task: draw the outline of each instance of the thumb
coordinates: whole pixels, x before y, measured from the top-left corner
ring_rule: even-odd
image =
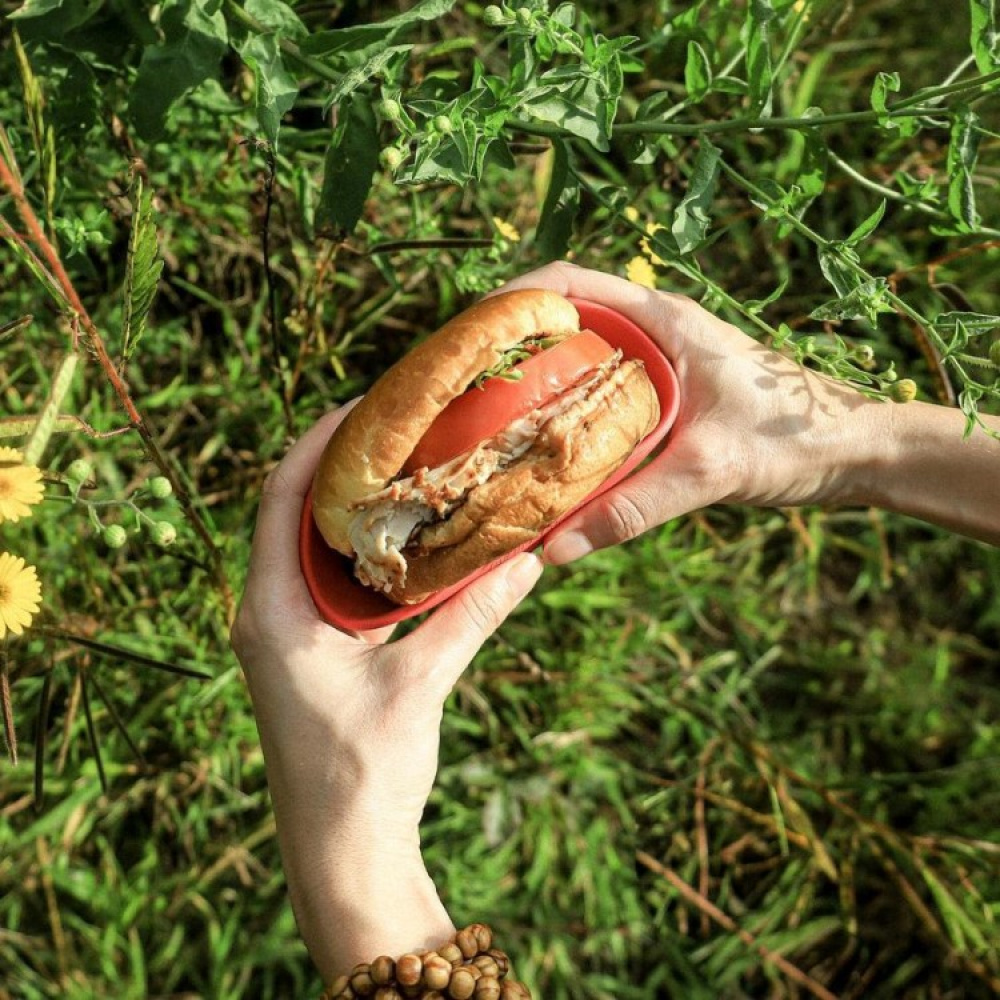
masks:
[[[442,696],[446,696],[486,640],[503,622],[533,587],[540,577],[543,567],[541,560],[533,553],[523,553],[503,563],[474,581],[439,607],[424,623],[398,644],[407,647],[416,660],[434,663],[430,676],[436,685],[440,682]]]
[[[624,542],[676,517],[716,502],[719,498],[712,476],[697,464],[685,461],[682,449],[668,451],[616,487],[595,498],[579,510],[545,541],[544,562],[553,565],[564,564],[583,557],[595,550]]]

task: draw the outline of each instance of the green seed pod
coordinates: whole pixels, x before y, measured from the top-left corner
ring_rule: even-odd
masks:
[[[151,495],[156,499],[162,500],[171,496],[173,492],[173,488],[169,479],[164,476],[155,476],[148,479],[147,486]]]
[[[174,543],[177,537],[177,531],[174,525],[166,521],[161,521],[153,524],[150,529],[153,540],[160,546],[166,547]]]
[[[380,159],[384,166],[391,170],[396,170],[401,166],[405,159],[405,155],[403,151],[397,147],[390,146],[383,149],[380,154]]]
[[[380,108],[382,114],[387,120],[395,122],[401,118],[402,114],[402,107],[399,101],[391,98],[387,98],[381,103]]]
[[[445,115],[441,114],[436,116],[433,120],[433,124],[435,129],[443,134],[447,135],[454,132],[454,127],[450,119]]]
[[[85,459],[79,458],[70,463],[64,474],[67,480],[73,484],[81,484],[89,479],[93,471],[92,463]]]
[[[501,8],[496,5],[488,5],[483,12],[483,20],[486,25],[492,27],[503,26],[506,22],[506,16]]]
[[[915,382],[911,379],[902,379],[892,385],[889,391],[890,398],[897,403],[906,403],[915,399],[917,395],[917,387]]]
[[[103,527],[102,536],[105,544],[112,549],[118,549],[125,545],[128,539],[127,532],[121,525],[114,524]]]

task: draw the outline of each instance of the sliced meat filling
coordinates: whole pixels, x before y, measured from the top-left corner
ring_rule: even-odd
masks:
[[[576,385],[537,409],[510,424],[494,438],[434,469],[420,469],[412,476],[395,481],[380,491],[358,501],[353,505],[356,511],[348,527],[348,535],[356,554],[355,571],[358,579],[372,588],[386,592],[405,583],[407,564],[403,550],[424,525],[442,520],[463,502],[468,493],[527,452],[547,422],[615,380],[622,354],[619,350],[609,362],[596,368]]]

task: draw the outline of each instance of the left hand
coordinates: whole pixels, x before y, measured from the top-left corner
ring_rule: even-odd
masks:
[[[487,573],[442,605],[410,635],[390,645],[391,627],[350,635],[327,624],[317,613],[299,568],[297,542],[302,505],[323,448],[347,407],[324,418],[299,440],[267,480],[263,489],[244,596],[232,632],[233,647],[245,670],[259,728],[292,900],[306,943],[324,974],[330,976],[357,960],[409,950],[428,938],[428,946],[446,938],[452,929],[420,860],[418,825],[437,771],[440,725],[445,700],[475,653],[537,581],[542,565],[536,556],[524,554]],[[391,888],[395,902],[387,908],[384,893]],[[414,893],[407,910],[406,885]],[[339,922],[334,941],[329,928]]]

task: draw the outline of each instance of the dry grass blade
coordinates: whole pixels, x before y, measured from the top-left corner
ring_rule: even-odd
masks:
[[[73,643],[101,655],[131,662],[181,676],[206,680],[210,679],[212,675],[194,668],[177,665],[116,645],[92,639],[64,630],[52,627],[44,629],[46,633]]]
[[[748,931],[742,928],[731,918],[671,870],[644,851],[639,851],[636,856],[640,863],[662,877],[689,902],[726,930],[735,934],[745,944],[756,951],[766,961],[771,963],[790,979],[819,1000],[837,1000],[836,996],[806,973],[783,957],[764,946]]]
[[[89,683],[93,685],[95,691],[102,702],[107,709],[114,723],[120,732],[134,755],[142,764],[146,763],[144,755],[132,738],[125,724],[113,703],[106,695],[95,675],[92,672],[89,676]]]
[[[6,646],[0,646],[0,711],[2,709],[4,734],[8,755],[13,766],[18,764],[18,756],[16,732],[14,722],[10,688],[8,652]]]

